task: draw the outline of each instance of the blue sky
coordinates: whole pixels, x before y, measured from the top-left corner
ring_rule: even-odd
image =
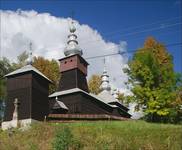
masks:
[[[1,0],[1,10],[15,10],[19,9],[26,10],[34,10],[40,13],[43,12],[47,12],[54,16],[61,17],[65,18],[70,16],[72,11],[76,12],[75,13],[74,19],[78,20],[82,24],[87,24],[98,31],[103,37],[107,41],[111,41],[117,43],[121,41],[126,41],[128,44],[128,51],[132,51],[142,46],[144,41],[147,36],[153,36],[159,41],[165,44],[169,44],[178,43],[182,42],[182,17],[181,19],[182,14],[181,1],[179,0],[152,0],[144,1],[140,0],[136,1],[135,0],[107,1],[73,1],[43,0]],[[178,72],[182,72],[182,45],[177,45],[168,47],[169,52],[173,55],[174,59],[175,69]],[[133,55],[129,54],[130,58]]]

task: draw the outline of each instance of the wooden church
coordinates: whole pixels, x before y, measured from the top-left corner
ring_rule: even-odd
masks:
[[[45,119],[49,121],[55,121],[71,119],[87,119],[91,120],[100,119],[116,119],[121,120],[124,118],[130,118],[131,116],[128,112],[128,108],[127,108],[111,95],[111,91],[109,84],[109,77],[105,69],[102,76],[102,85],[101,83],[102,92],[97,96],[93,94],[89,93],[87,82],[87,69],[88,63],[82,56],[82,51],[78,45],[77,38],[75,33],[76,29],[72,23],[70,27],[70,33],[68,36],[68,40],[67,45],[64,51],[65,57],[59,60],[60,64],[60,68],[61,78],[59,83],[59,87],[55,93],[48,95],[48,87],[52,80],[49,79],[39,71],[31,65],[31,63],[6,75],[7,79],[7,97],[5,113],[4,120],[2,124],[2,129],[7,129],[11,127],[15,127],[19,125],[24,126],[33,122],[38,121],[42,121]]]
[[[102,83],[101,87],[103,91],[97,96],[93,94],[89,93],[87,82],[87,69],[88,63],[82,56],[82,51],[78,45],[77,38],[75,33],[76,29],[72,24],[70,28],[70,34],[68,35],[68,39],[67,46],[64,51],[65,57],[59,60],[60,62],[60,66],[61,78],[59,83],[59,87],[57,91],[49,96],[50,100],[50,113],[48,117],[50,120],[73,119],[104,119],[113,118],[122,119],[122,117],[129,118],[131,116],[127,111],[129,110],[117,100],[111,94],[108,76],[105,69],[102,76]]]

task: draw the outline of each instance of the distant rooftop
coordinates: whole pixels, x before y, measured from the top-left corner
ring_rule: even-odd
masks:
[[[103,91],[98,94],[98,96],[99,98],[104,99],[106,103],[116,102],[120,103],[118,100],[114,98],[114,96],[109,92],[111,91],[107,91],[105,90]]]

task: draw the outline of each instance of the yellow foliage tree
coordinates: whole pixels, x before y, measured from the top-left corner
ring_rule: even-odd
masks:
[[[98,94],[101,90],[100,91],[101,80],[101,76],[97,75],[92,75],[89,80],[88,83],[89,91],[94,94]]]
[[[60,77],[59,68],[59,66],[56,60],[53,59],[51,60],[46,59],[42,57],[34,57],[33,66],[35,67],[47,77],[51,80],[53,81],[53,85],[50,85],[49,90],[50,93],[54,92],[57,89]]]

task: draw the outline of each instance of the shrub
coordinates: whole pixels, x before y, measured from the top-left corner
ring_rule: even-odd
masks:
[[[56,150],[68,150],[69,147],[73,140],[73,136],[69,128],[68,127],[64,127],[63,130],[59,130],[61,129],[57,130],[57,131],[56,135],[53,141],[53,149]]]

